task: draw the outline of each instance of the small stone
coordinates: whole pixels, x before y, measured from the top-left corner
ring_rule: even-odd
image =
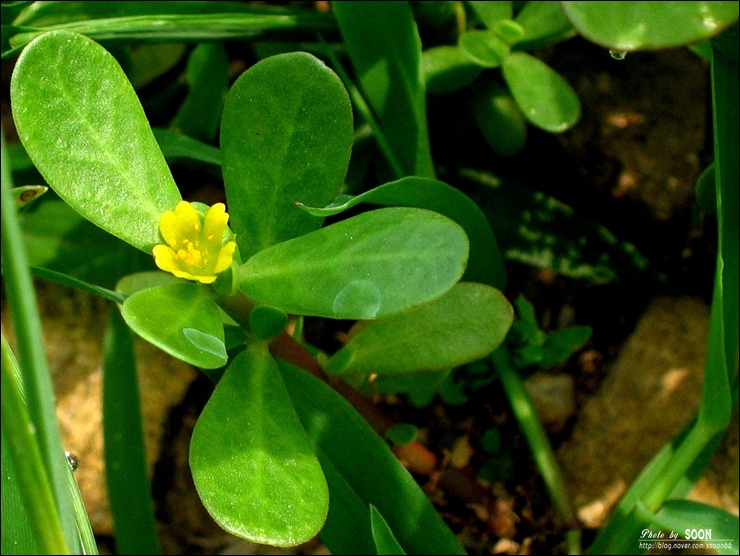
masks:
[[[690,297],[653,299],[632,334],[622,347],[599,391],[584,404],[570,439],[560,447],[557,453],[579,517],[588,528],[602,527],[622,495],[661,447],[683,429],[696,413],[700,404],[709,322],[709,308],[699,300]],[[733,450],[731,437],[727,442],[727,448],[717,456],[725,462],[724,471],[708,472],[705,477],[724,477],[720,482],[732,485],[731,489],[703,500],[737,514],[737,437],[735,433]]]
[[[573,378],[569,375],[563,374],[556,375],[540,372],[528,378],[525,382],[525,387],[531,399],[538,417],[549,432],[558,432],[563,429],[569,418],[575,413],[575,390]]]

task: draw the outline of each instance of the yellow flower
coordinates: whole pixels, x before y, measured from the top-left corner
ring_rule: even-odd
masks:
[[[203,218],[189,202],[180,201],[173,211],[165,211],[160,218],[159,227],[161,235],[167,245],[157,245],[152,249],[156,264],[160,269],[172,273],[177,277],[209,284],[216,280],[216,275],[228,269],[231,265],[236,245],[235,241],[224,241],[223,234],[229,218],[223,203],[217,203],[211,206]]]

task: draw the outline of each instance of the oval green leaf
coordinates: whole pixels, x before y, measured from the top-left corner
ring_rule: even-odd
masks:
[[[455,284],[463,273],[468,255],[468,241],[463,228],[444,216],[427,210],[410,208],[386,208],[365,213],[303,236],[274,246],[255,255],[240,268],[240,289],[246,296],[261,303],[274,306],[288,313],[344,319],[373,319],[400,312],[440,296]]]
[[[459,39],[459,46],[465,55],[473,62],[481,67],[488,68],[494,68],[500,66],[509,53],[510,47],[493,31],[472,30],[464,32]]]
[[[176,283],[141,290],[128,297],[122,306],[122,316],[131,329],[146,340],[181,360],[204,369],[214,369],[222,366],[228,361],[224,341],[224,332],[218,308],[206,289],[199,285],[187,283]]]
[[[328,487],[318,460],[294,408],[278,368],[263,342],[253,344],[232,361],[205,407],[194,429],[190,449],[190,464],[196,488],[207,510],[218,524],[228,532],[253,542],[278,546],[293,546],[306,541],[318,533],[326,519],[329,501]]]
[[[268,340],[278,335],[284,329],[288,322],[288,318],[285,312],[275,308],[265,305],[259,305],[250,312],[249,319],[249,327],[251,332],[259,339],[264,340]]]
[[[331,357],[325,366],[326,371],[332,373],[349,371],[383,374],[446,370],[484,357],[493,351],[504,339],[513,321],[513,308],[500,291],[485,285],[472,283],[459,283],[442,297],[406,313],[368,323],[363,323],[356,335],[351,334],[347,345]]]
[[[512,156],[521,152],[525,146],[527,134],[527,125],[523,115],[507,90],[497,80],[481,77],[472,85],[472,112],[478,127],[489,146],[498,154],[502,156]]]
[[[577,95],[564,78],[540,60],[526,53],[518,52],[512,54],[505,59],[502,68],[504,77],[516,102],[527,120],[538,127],[552,133],[562,133],[577,123],[581,114],[581,106]]]
[[[153,246],[160,242],[158,223],[161,213],[173,208],[181,197],[155,139],[135,92],[118,63],[104,48],[84,36],[64,31],[53,31],[37,38],[24,49],[16,65],[11,81],[12,110],[19,136],[30,157],[47,182],[70,206],[99,227],[149,254]]]
[[[425,50],[422,55],[422,68],[426,84],[426,91],[431,94],[447,94],[465,87],[474,81],[483,69],[480,65],[473,63],[459,46],[442,45]]]
[[[335,196],[341,186],[348,167],[352,143],[353,125],[351,104],[347,93],[338,77],[318,59],[307,53],[295,52],[271,57],[258,63],[243,74],[230,90],[224,109],[221,130],[221,150],[223,174],[231,218],[230,225],[236,234],[242,256],[247,257],[272,245],[301,235],[320,227],[323,222],[297,209],[294,204],[297,200],[307,204],[326,204]]]
[[[576,32],[571,23],[565,16],[561,8],[561,2],[543,1],[528,1],[518,13],[515,20],[524,31],[524,35],[517,45],[518,50],[530,50],[558,42],[574,36]]]
[[[418,484],[393,454],[384,440],[380,438],[348,402],[323,381],[279,359],[278,364],[287,388],[302,423],[313,443],[329,484],[331,502],[326,523],[320,535],[332,554],[373,554],[374,543],[371,531],[368,504],[374,505],[392,529],[396,538],[405,551],[410,554],[466,554],[455,536],[446,525]]]
[[[611,49],[626,51],[675,47],[696,42],[716,36],[724,29],[738,21],[738,1],[634,2],[630,1],[598,2],[566,1],[560,3],[566,15],[579,32],[587,39]]]
[[[470,243],[470,252],[467,267],[463,276],[463,280],[488,284],[502,290],[506,288],[507,278],[502,256],[498,244],[485,215],[471,199],[459,190],[441,181],[415,176],[410,176],[380,186],[356,196],[340,195],[328,207],[320,208],[302,206],[303,209],[317,216],[326,216],[335,215],[364,202],[372,204],[404,206],[428,209],[439,213],[453,220],[465,230]]]

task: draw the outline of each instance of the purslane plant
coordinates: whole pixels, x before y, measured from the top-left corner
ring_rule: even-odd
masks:
[[[221,126],[221,149],[228,215],[223,204],[205,205],[182,201],[133,90],[114,58],[92,40],[67,31],[52,31],[33,40],[20,55],[11,83],[12,108],[19,135],[32,161],[58,196],[89,221],[152,257],[164,272],[127,275],[108,297],[121,302],[121,314],[131,330],[173,355],[210,373],[218,383],[195,428],[189,456],[196,487],[208,511],[224,529],[253,541],[283,546],[301,543],[319,532],[331,550],[377,550],[382,522],[405,551],[462,553],[462,549],[415,483],[382,442],[339,395],[307,371],[321,375],[321,370],[301,363],[301,347],[283,331],[287,313],[367,321],[364,329],[324,365],[328,372],[398,373],[464,363],[487,355],[501,343],[512,321],[513,309],[501,293],[486,283],[459,282],[471,272],[479,282],[496,282],[502,269],[467,265],[469,254],[491,251],[493,239],[482,214],[459,209],[470,201],[445,183],[425,178],[408,178],[386,186],[376,202],[390,207],[371,210],[322,228],[322,218],[296,206],[322,207],[336,197],[347,169],[352,141],[352,112],[347,94],[338,78],[311,54],[293,53],[266,58],[243,74],[229,91]],[[449,201],[440,209],[458,222],[426,208],[415,208],[408,192],[425,184],[446,193]]]
[[[293,542],[298,535],[287,531],[277,508],[284,499],[266,502],[260,472],[296,457],[302,462],[321,507],[324,491],[311,456],[313,450],[328,484],[330,505],[321,535],[334,552],[398,550],[383,541],[384,524],[406,551],[458,551],[438,529],[440,521],[418,497],[418,488],[397,473],[394,460],[342,399],[284,360],[309,368],[283,330],[288,312],[363,319],[347,347],[325,365],[326,372],[384,372],[402,362],[407,370],[440,362],[423,358],[446,342],[450,365],[481,356],[491,347],[480,338],[506,321],[506,311],[476,312],[475,304],[494,305],[500,298],[490,287],[466,283],[411,294],[421,304],[395,299],[389,311],[384,294],[399,284],[398,275],[383,283],[350,273],[367,262],[345,256],[352,250],[377,255],[376,246],[429,220],[423,213],[371,211],[381,215],[330,226],[314,237],[323,217],[362,203],[423,207],[449,217],[464,228],[470,247],[464,279],[503,288],[505,280],[490,229],[476,206],[458,192],[433,178],[423,142],[407,140],[423,127],[423,91],[413,85],[404,90],[418,122],[409,129],[393,124],[396,97],[384,107],[382,82],[398,78],[394,64],[402,64],[405,77],[418,75],[418,67],[404,55],[380,69],[361,56],[353,61],[358,76],[374,68],[386,71],[359,78],[397,154],[407,169],[430,178],[403,178],[351,199],[333,199],[343,175],[350,141],[329,122],[340,123],[335,113],[317,116],[303,107],[339,99],[299,78],[307,69],[286,56],[268,70],[268,60],[249,71],[231,93],[222,125],[223,168],[234,235],[226,226],[219,249],[235,241],[232,264],[219,273],[222,264],[185,274],[215,280],[209,285],[160,272],[125,276],[114,293],[48,269],[35,269],[36,274],[59,279],[122,303],[129,326],[157,345],[201,367],[220,383],[200,424],[193,466],[201,475],[200,494],[221,512],[229,487],[237,494],[227,502],[240,505],[245,487],[255,493],[238,516],[223,510],[219,518],[255,537],[272,527],[274,544]],[[171,271],[178,252],[166,239],[159,220],[182,202],[148,134],[136,100],[104,55],[68,34],[69,45],[59,40],[34,44],[36,62],[26,60],[15,85],[15,106],[29,125],[22,139],[51,185],[84,216],[133,246],[150,262],[156,245],[172,248]],[[679,475],[670,497],[681,498],[712,452],[711,431],[722,429],[728,404],[737,403],[737,375],[732,375],[737,343],[737,188],[737,48],[725,43],[715,49],[717,200],[721,237],[718,277],[702,417],[688,438],[681,436],[663,450],[628,493],[592,551],[624,551],[632,529],[650,523],[668,527],[703,514],[721,521],[726,514],[665,497]],[[712,36],[718,28],[737,20],[737,2],[623,3],[564,2],[566,14],[583,35],[619,52],[647,46],[624,41],[632,24],[660,31],[647,48],[672,46]],[[226,18],[191,13],[207,4],[223,10],[227,3],[169,3],[154,7],[151,17],[127,19],[116,3],[84,3],[104,19],[71,23],[75,29],[105,39],[152,40],[203,37],[201,26],[209,26],[210,38],[257,36],[243,26],[234,35]],[[252,474],[235,478],[235,484],[218,480],[232,469],[219,463],[218,454],[235,458],[265,448],[259,437],[239,434],[246,429],[245,406],[253,429],[291,440],[289,449],[263,450],[268,459],[239,461]],[[86,235],[125,258],[131,253],[72,213],[62,201],[45,201],[37,216],[78,223],[75,249],[81,250]],[[17,37],[17,50],[49,24],[68,25],[65,3],[36,3],[24,12],[38,29]],[[394,36],[379,45],[363,43],[359,33],[371,23],[356,12],[354,27],[339,21],[345,40],[361,50],[395,52]],[[495,29],[472,33],[463,46],[475,49],[478,39],[514,39],[517,29],[495,12]],[[200,45],[191,57],[222,68],[217,45]],[[122,360],[123,342],[111,341],[106,376]],[[199,157],[218,171],[221,161],[217,150],[201,144]],[[275,374],[275,360],[301,424],[297,428]],[[287,131],[295,141],[282,139],[253,148],[266,128],[278,136]],[[321,510],[299,506],[296,519],[318,524]],[[336,25],[328,17],[307,19],[309,29],[328,31]],[[155,130],[156,139],[180,147],[184,138],[166,130]],[[410,18],[394,18],[393,34],[414,31]],[[415,360],[401,359],[403,341],[413,334]],[[426,522],[432,532],[426,544],[415,536],[415,524]],[[181,17],[157,26],[158,12],[181,11]],[[453,348],[460,339],[472,336],[479,351]],[[59,68],[82,68],[82,87]],[[224,437],[240,439],[245,450],[224,448]],[[391,253],[409,253],[394,243],[384,254],[393,268]],[[186,244],[180,262],[196,263],[194,243],[190,260]],[[310,268],[301,263],[326,258],[327,266]],[[133,520],[124,510],[116,534]],[[401,214],[418,219],[394,229]],[[329,296],[314,298],[329,282],[334,288]],[[270,427],[268,416],[284,420],[286,427]],[[244,104],[254,104],[246,130]],[[403,514],[411,499],[422,510]],[[531,2],[531,14],[551,3]],[[302,23],[298,17],[284,28],[298,30]],[[312,217],[293,210],[297,200]],[[112,319],[111,331],[129,333]],[[203,219],[208,206],[192,205]],[[296,108],[292,117],[280,113],[285,106]],[[321,179],[310,179],[316,168],[325,170]],[[47,61],[70,52],[57,66]],[[278,520],[254,517],[272,511]],[[712,17],[684,17],[698,10]],[[104,68],[95,88],[96,64]],[[323,127],[343,141],[318,133]],[[671,26],[649,25],[669,18]],[[357,3],[345,5],[345,19]],[[305,432],[311,440],[310,451],[302,439]],[[221,426],[238,416],[232,429]],[[321,155],[307,156],[327,144]],[[15,32],[24,32],[22,16]],[[326,269],[339,269],[330,280]],[[123,396],[112,389],[109,400]],[[292,98],[289,89],[306,93]],[[408,11],[402,2],[392,10]],[[340,160],[332,170],[328,158]],[[387,226],[387,235],[374,233]],[[390,111],[385,122],[381,108]]]

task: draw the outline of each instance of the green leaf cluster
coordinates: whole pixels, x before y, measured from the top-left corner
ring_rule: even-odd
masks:
[[[506,283],[500,259],[488,260],[483,252],[498,249],[487,221],[467,198],[443,182],[418,178],[388,184],[358,200],[390,206],[367,211],[323,227],[325,213],[298,207],[334,205],[348,168],[353,139],[353,118],[349,97],[339,78],[313,55],[299,52],[268,57],[241,75],[227,93],[220,122],[220,157],[208,152],[198,140],[212,141],[215,126],[191,127],[193,110],[217,101],[223,82],[210,89],[201,86],[211,64],[219,65],[223,51],[198,49],[190,58],[191,93],[174,123],[198,139],[178,138],[171,129],[152,132],[130,82],[114,58],[93,40],[67,31],[51,31],[32,40],[21,54],[12,79],[12,105],[20,137],[30,159],[61,201],[52,199],[28,223],[39,236],[38,264],[58,268],[62,244],[73,253],[80,244],[77,236],[89,222],[106,232],[107,242],[90,248],[93,253],[128,245],[145,254],[162,241],[158,229],[159,216],[182,200],[164,157],[184,156],[222,169],[232,228],[239,248],[234,264],[210,288],[159,272],[127,274],[106,296],[120,303],[121,316],[130,329],[175,357],[211,372],[219,381],[195,429],[189,457],[196,487],[209,513],[228,531],[256,542],[285,546],[299,544],[320,532],[335,550],[346,542],[344,529],[360,527],[370,533],[363,541],[382,550],[460,552],[459,546],[410,477],[402,479],[393,504],[373,491],[387,472],[396,477],[401,469],[382,441],[345,408],[322,419],[323,406],[304,405],[295,392],[313,389],[333,407],[342,403],[313,377],[302,387],[305,373],[272,356],[269,341],[281,338],[289,314],[369,321],[369,325],[326,364],[326,371],[406,372],[452,367],[489,354],[504,339],[514,313],[503,295],[492,286]],[[44,273],[96,292],[98,275],[83,269],[81,262],[67,265],[67,273],[41,268]],[[366,453],[338,440],[375,437],[365,442],[378,462],[369,468]],[[417,498],[421,514],[411,517],[400,511],[406,497]],[[483,283],[457,283],[467,271],[471,239],[476,253],[469,274]],[[315,422],[340,428],[340,435],[316,436]],[[242,328],[241,340],[227,342],[227,329]],[[59,211],[51,229],[43,231],[51,210]],[[111,358],[110,375],[126,378]],[[54,53],[73,70],[51,64]],[[120,339],[111,349],[126,351],[128,343]],[[433,515],[434,533],[422,532]],[[51,243],[62,235],[68,243]]]
[[[218,384],[195,428],[189,459],[196,485],[207,510],[227,531],[257,542],[290,547],[318,534],[333,553],[461,553],[463,548],[387,445],[325,380],[328,373],[360,382],[375,374],[378,391],[406,392],[420,406],[440,392],[447,403],[464,403],[467,393],[500,378],[562,521],[574,520],[552,450],[524,389],[519,371],[558,366],[591,336],[589,327],[571,327],[548,335],[539,328],[532,305],[521,297],[515,302],[518,318],[501,291],[507,286],[502,256],[601,283],[648,264],[632,245],[620,242],[603,228],[578,224],[569,208],[547,196],[503,183],[489,173],[462,168],[457,174],[491,190],[475,200],[435,177],[427,128],[425,94],[448,94],[467,87],[471,112],[486,142],[501,156],[514,155],[524,149],[528,123],[555,134],[568,130],[580,119],[580,101],[564,79],[528,51],[580,34],[616,52],[683,45],[721,35],[702,46],[712,59],[715,140],[713,169],[704,173],[698,193],[703,206],[717,212],[720,241],[703,403],[697,419],[659,454],[630,489],[591,551],[618,552],[642,525],[678,528],[700,515],[719,531],[736,531],[738,521],[715,509],[679,500],[705,465],[737,401],[738,272],[737,241],[737,2],[470,2],[430,8],[401,2],[334,2],[333,14],[255,8],[234,2],[56,2],[3,4],[3,57],[21,53],[11,80],[11,105],[20,140],[8,165],[3,144],[3,268],[21,331],[21,370],[3,342],[3,470],[12,474],[11,489],[3,489],[3,525],[10,523],[13,540],[3,536],[3,552],[12,552],[15,538],[26,551],[78,551],[85,519],[73,523],[74,485],[59,453],[52,399],[30,304],[29,263],[37,275],[99,294],[115,303],[107,338],[104,394],[108,480],[119,548],[142,553],[158,551],[150,494],[146,486],[135,370],[129,329],[182,360],[201,368]],[[151,247],[162,242],[158,217],[183,199],[167,164],[179,163],[223,181],[237,249],[233,265],[210,287],[152,270]],[[151,128],[135,90],[175,67],[186,52],[183,42],[199,43],[189,54],[183,85],[188,93],[168,128]],[[357,320],[341,350],[315,358],[286,333],[293,316]],[[254,52],[290,51],[261,59],[229,86],[229,63],[223,39],[261,39]],[[417,24],[424,16],[437,25],[457,23],[454,39],[423,51]],[[367,180],[372,156],[362,139],[372,134],[384,159],[375,168],[380,185],[358,192],[353,171]],[[44,185],[12,189],[6,176],[9,165],[54,190],[36,202],[28,202]],[[23,259],[14,211],[20,203],[29,262]],[[282,38],[315,40],[317,31],[343,43],[269,43]],[[345,74],[336,54],[348,57],[358,84]],[[326,55],[337,74],[312,54],[293,51],[302,48]],[[308,356],[313,364],[298,366],[290,353]],[[167,89],[155,102],[171,103],[174,89]],[[24,435],[31,425],[39,429],[38,442]],[[126,44],[177,41],[131,49]],[[579,544],[572,530],[567,536],[571,551]],[[413,441],[413,430],[399,436]]]
[[[525,2],[515,15],[514,2],[483,2],[471,1],[465,3],[468,15],[466,28],[459,34],[455,45],[441,45],[426,49],[423,54],[423,68],[428,92],[435,94],[448,94],[469,86],[471,111],[479,130],[490,147],[500,156],[510,156],[521,152],[525,147],[528,123],[551,133],[562,133],[573,127],[581,116],[581,106],[576,94],[564,78],[546,64],[526,51],[567,39],[575,35],[575,30],[555,2]]]

